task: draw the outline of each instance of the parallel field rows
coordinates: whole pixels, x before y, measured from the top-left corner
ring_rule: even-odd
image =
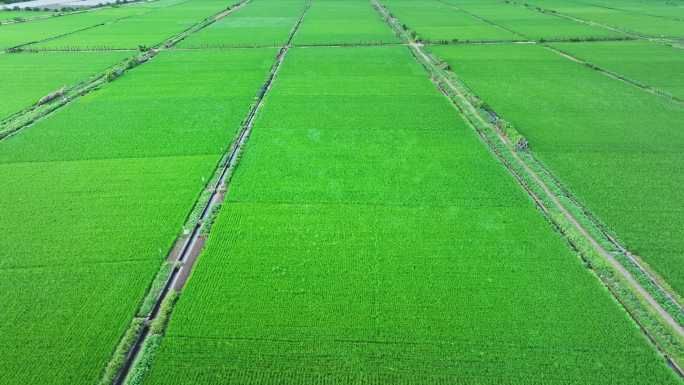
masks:
[[[145,374],[133,384],[397,384],[682,383],[631,319],[579,259],[448,102],[368,0],[313,0],[257,120],[206,243]],[[304,0],[250,0],[238,11],[194,33],[126,75],[76,100],[0,143],[0,290],[2,294],[0,383],[18,384],[49,382],[54,384],[97,383],[218,163],[230,145],[283,44],[308,3]],[[529,142],[529,150],[592,215],[679,296],[684,293],[680,177],[684,117],[680,51],[674,47],[638,38],[684,38],[680,8],[664,1],[647,6],[640,0],[533,0],[528,6],[514,1],[384,0],[380,1],[498,115],[513,125]],[[233,5],[225,0],[161,0],[0,26],[0,49],[22,46],[27,52],[0,54],[0,90],[15,97],[0,101],[0,119],[26,108],[51,91],[83,81]]]

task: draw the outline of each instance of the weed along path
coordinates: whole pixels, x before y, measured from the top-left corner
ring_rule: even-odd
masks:
[[[114,384],[119,385],[126,384],[135,376],[141,376],[146,372],[145,362],[140,359],[141,352],[147,351],[143,348],[150,340],[150,336],[161,334],[172,309],[159,312],[165,305],[171,307],[182,290],[193,269],[206,240],[206,235],[210,230],[211,222],[223,203],[224,198],[229,186],[230,178],[238,163],[242,152],[248,139],[256,117],[263,105],[264,101],[274,82],[305,16],[310,7],[310,0],[306,5],[291,32],[285,44],[279,51],[266,81],[258,93],[256,101],[250,110],[236,139],[231,146],[229,151],[215,172],[216,177],[206,202],[196,202],[201,207],[201,212],[189,235],[184,239],[183,244],[175,260],[176,266],[168,278],[163,290],[156,300],[153,310],[145,320],[145,327],[141,329],[135,342],[126,356],[126,360],[120,371]],[[161,329],[154,330],[152,325],[163,324]]]
[[[590,249],[607,262],[626,284],[629,289],[638,295],[657,316],[675,335],[678,340],[684,339],[684,328],[642,284],[595,237],[561,201],[557,194],[537,172],[531,168],[527,161],[522,159],[515,147],[508,137],[483,117],[460,86],[447,76],[433,58],[425,52],[423,45],[414,41],[402,27],[400,21],[394,18],[380,2],[373,0],[377,10],[382,13],[384,18],[393,29],[407,38],[415,57],[427,68],[431,75],[437,77],[437,84],[448,88],[447,97],[458,99],[455,104],[478,132],[487,145],[497,156],[549,218],[566,236],[571,244],[575,245],[582,254],[588,251],[577,244],[582,238],[590,245]],[[684,378],[682,364],[674,359],[671,347],[663,346],[661,342],[668,337],[656,336],[658,332],[656,328],[646,326],[644,320],[639,318],[616,290],[608,282],[607,286],[661,353],[676,373]],[[681,313],[681,308],[670,294],[662,286],[656,288],[666,294]],[[488,129],[502,145],[494,143],[489,139],[490,135],[482,131],[482,127]],[[558,217],[553,215],[553,211],[560,213],[563,220],[559,224]],[[596,272],[600,280],[606,283],[600,272]],[[569,231],[579,235],[579,239],[567,233]],[[501,149],[505,149],[506,155],[502,156]],[[522,177],[516,169],[523,172]]]

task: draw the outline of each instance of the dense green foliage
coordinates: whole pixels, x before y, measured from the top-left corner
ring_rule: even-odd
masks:
[[[99,73],[127,57],[133,55],[129,52],[117,52],[95,53],[90,52],[78,53],[68,53],[52,52],[50,53],[24,53],[0,55],[0,94],[8,96],[0,98],[0,119],[19,111],[37,102],[43,97],[63,87],[68,87]]]
[[[539,46],[502,46],[434,47],[433,51],[451,63],[453,70],[503,118],[513,123],[529,140],[532,150],[571,191],[621,238],[632,251],[643,258],[675,288],[684,294],[684,218],[681,214],[684,206],[678,186],[684,185],[684,175],[680,171],[684,165],[684,132],[681,128],[684,121],[684,108],[679,104],[603,75],[585,66],[579,65]]]
[[[296,38],[295,44],[346,44],[397,43],[400,41],[385,24],[378,13],[374,10],[370,1],[366,0],[352,0],[348,1],[330,0],[319,0],[314,2],[306,16],[306,20]]]
[[[586,21],[598,23],[634,33],[655,37],[684,37],[684,12],[680,1],[661,1],[621,0],[622,5],[632,4],[643,10],[632,12],[613,7],[613,1],[603,1],[603,6],[599,0],[590,2],[570,0],[526,0],[532,7],[539,7]],[[644,8],[648,9],[647,13],[652,9],[658,9],[656,16],[643,13]],[[651,7],[652,2],[655,6]]]
[[[552,45],[561,50],[597,66],[644,85],[652,87],[684,100],[684,51],[666,45],[643,41],[627,41],[625,42],[607,42],[560,44]]]
[[[477,384],[679,384],[629,318],[573,254],[518,187],[434,87],[405,47],[363,48],[294,48],[288,55],[257,122],[208,243],[176,308],[146,384]]]
[[[290,33],[304,10],[305,0],[256,0],[248,4],[243,8],[237,11],[232,15],[217,22],[182,41],[178,46],[184,48],[231,47],[242,47],[267,46],[280,47],[286,42]]]
[[[234,136],[271,64],[275,49],[232,52],[165,52],[113,83],[72,103],[14,136],[0,142],[0,234],[0,301],[3,305],[0,314],[0,331],[4,339],[0,347],[0,383],[10,385],[48,383],[56,385],[94,384],[104,368],[191,208],[222,154]]]

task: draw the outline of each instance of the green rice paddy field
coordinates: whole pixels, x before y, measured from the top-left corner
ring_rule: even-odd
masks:
[[[684,334],[658,310],[664,305],[672,314],[684,292],[684,200],[681,193],[684,144],[683,0],[532,0],[526,2],[485,0],[156,0],[97,8],[91,11],[0,26],[0,121],[18,129],[0,143],[0,384],[111,385],[338,384],[683,385]],[[515,159],[483,137],[467,111],[457,108],[435,83],[442,72],[464,85],[468,96],[514,126],[530,143],[526,151],[601,227],[637,258],[646,271],[625,273],[585,262],[585,251],[567,231],[558,231],[557,218],[540,208],[510,170]],[[171,280],[158,299],[152,293],[176,241],[188,237],[204,247],[187,249],[193,260],[172,265],[190,278],[180,284]],[[237,147],[238,156],[198,233],[189,232],[225,155]],[[57,89],[89,84],[95,79],[106,79],[43,116],[29,107]],[[653,287],[639,286],[648,272],[675,302],[647,301]],[[152,59],[131,63],[124,73],[110,69],[153,48]],[[431,54],[437,64],[424,64],[421,54]],[[134,329],[142,320],[145,316],[151,328]],[[147,312],[154,302],[162,303],[160,312]]]

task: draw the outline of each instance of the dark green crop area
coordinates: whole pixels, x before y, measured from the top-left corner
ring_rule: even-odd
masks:
[[[38,102],[42,97],[59,90],[63,87],[67,88],[98,74],[113,65],[133,54],[129,52],[110,52],[98,53],[86,52],[82,53],[70,52],[52,52],[48,53],[27,53],[0,55],[0,94],[7,96],[0,99],[0,119],[4,118]]]
[[[680,129],[684,120],[684,108],[679,104],[616,80],[573,62],[540,46],[434,47],[433,51],[451,63],[454,71],[503,118],[513,123],[529,140],[532,150],[549,168],[591,211],[598,215],[634,253],[640,256],[681,293],[684,293],[684,256],[680,253],[684,245],[684,204],[679,193],[684,177],[680,171],[684,164],[684,131]]]
[[[16,135],[0,142],[0,234],[0,293],[1,298],[0,327],[4,340],[0,347],[0,384],[45,383],[49,372],[49,384],[95,384],[151,281],[220,157],[232,140],[271,64],[275,50],[231,51],[199,53],[167,52],[98,91],[82,98]],[[154,84],[154,88],[137,86],[141,84]]]
[[[405,47],[367,48],[303,48],[291,50],[254,129],[229,194],[189,284],[180,299],[146,384],[436,384],[533,384],[678,383],[627,316],[570,250],[447,102],[435,90]]]

